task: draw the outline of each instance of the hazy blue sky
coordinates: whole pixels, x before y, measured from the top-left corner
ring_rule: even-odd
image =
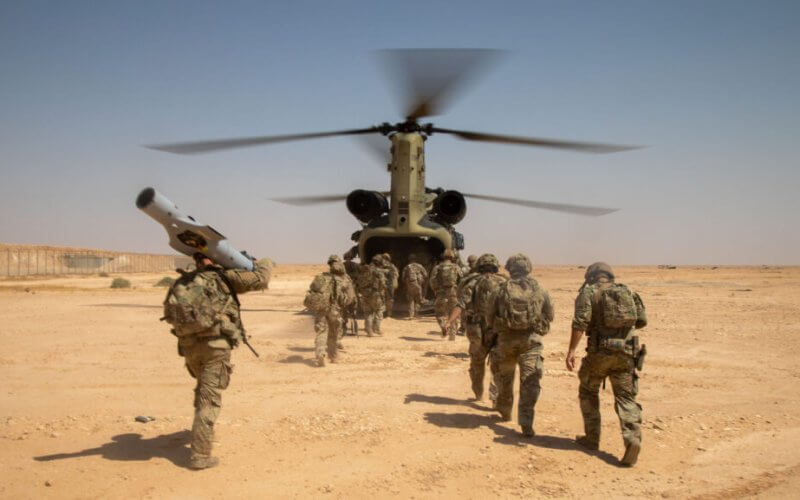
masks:
[[[178,156],[141,148],[148,143],[360,127],[402,118],[393,88],[372,52],[382,48],[433,47],[481,47],[509,49],[512,53],[459,98],[445,115],[431,120],[443,127],[516,134],[649,145],[647,149],[610,155],[594,155],[465,142],[434,135],[427,144],[428,184],[470,192],[621,208],[620,212],[596,219],[474,201],[459,228],[465,235],[468,253],[496,252],[501,258],[519,250],[529,253],[535,263],[586,263],[600,259],[619,264],[699,263],[800,264],[800,175],[796,148],[800,140],[800,1],[455,2],[295,1],[210,2],[190,1],[84,2],[4,0],[0,8],[0,241],[95,247],[120,250],[169,252],[163,229],[135,208],[134,198],[143,187],[154,186],[195,217],[218,228],[240,248],[284,262],[312,262],[349,248],[349,234],[359,226],[342,205],[295,209],[269,201],[268,197],[347,192],[357,187],[387,189],[389,175],[352,138],[335,138],[195,156]]]

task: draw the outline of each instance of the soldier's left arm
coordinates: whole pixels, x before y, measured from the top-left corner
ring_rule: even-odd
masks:
[[[245,293],[251,291],[265,289],[269,281],[269,271],[267,268],[257,264],[252,271],[248,271],[241,269],[229,269],[224,271],[226,277],[233,286],[237,293]]]

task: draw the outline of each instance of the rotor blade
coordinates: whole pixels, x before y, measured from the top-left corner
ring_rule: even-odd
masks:
[[[147,148],[178,154],[194,154],[261,145],[300,140],[349,135],[355,135],[373,133],[380,133],[376,127],[357,129],[350,129],[337,131],[297,134],[224,139],[150,145],[146,145]]]
[[[468,80],[476,76],[493,61],[497,60],[504,51],[489,49],[393,49],[378,52],[390,74],[391,81],[397,82],[404,95],[404,109],[407,118],[415,119],[426,116],[440,115],[448,102],[459,90],[463,89]]]
[[[497,202],[550,210],[588,216],[601,216],[618,211],[619,209],[586,206],[546,202],[484,195],[462,193],[464,197]]]
[[[381,167],[386,168],[386,164],[391,163],[391,142],[387,137],[380,135],[360,135],[354,137],[354,140],[377,161],[378,161]]]
[[[434,133],[440,133],[451,134],[466,140],[474,141],[536,146],[570,150],[588,153],[610,153],[638,149],[644,146],[624,145],[571,141],[541,138],[504,135],[465,131],[434,127],[430,130]]]
[[[297,197],[292,197],[270,198],[271,201],[274,201],[295,206],[305,206],[335,202],[345,201],[348,195],[346,194],[335,194],[333,195],[301,196]]]

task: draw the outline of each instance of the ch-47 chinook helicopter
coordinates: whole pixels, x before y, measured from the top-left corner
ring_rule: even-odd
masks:
[[[406,80],[406,117],[405,121],[362,128],[323,132],[162,144],[147,146],[154,149],[181,154],[193,154],[275,143],[338,136],[379,134],[389,138],[391,158],[387,165],[391,178],[390,192],[358,189],[348,194],[278,198],[272,200],[295,205],[309,205],[342,201],[363,226],[351,236],[357,244],[350,252],[356,251],[362,262],[369,262],[374,254],[389,252],[400,270],[407,264],[409,254],[415,253],[423,264],[430,264],[447,249],[461,250],[465,247],[463,237],[454,227],[466,214],[466,197],[588,216],[599,216],[615,211],[614,209],[508,198],[489,195],[462,193],[455,190],[433,189],[426,186],[425,142],[436,134],[453,135],[463,140],[545,147],[592,153],[606,153],[627,150],[636,147],[483,133],[437,127],[431,123],[419,123],[421,118],[440,114],[445,102],[461,84],[479,68],[497,56],[499,51],[484,49],[410,49],[382,51],[386,61],[398,72],[398,80]]]

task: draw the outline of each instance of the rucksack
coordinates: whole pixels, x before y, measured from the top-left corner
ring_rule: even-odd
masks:
[[[534,282],[527,280],[508,280],[500,289],[498,296],[499,314],[508,328],[514,330],[533,330],[541,334],[546,333],[541,316],[541,312],[543,304],[543,295],[538,292],[538,287]]]
[[[331,294],[332,290],[332,278],[329,273],[322,273],[313,280],[307,293],[304,300],[304,306],[316,314],[323,314],[327,313],[331,306],[332,298]]]
[[[600,287],[597,292],[599,296],[599,304],[603,314],[603,325],[608,328],[616,329],[631,328],[635,326],[638,317],[636,304],[634,298],[633,293],[626,285],[613,283],[606,287]]]
[[[459,279],[459,267],[453,263],[447,263],[441,265],[437,275],[437,285],[438,289],[446,289],[456,287]]]
[[[473,295],[473,302],[472,306],[475,314],[487,320],[491,320],[491,308],[494,302],[494,296],[497,294],[501,284],[505,281],[505,278],[495,274],[489,275],[480,275],[476,278],[477,282],[475,285]]]
[[[172,325],[174,334],[179,337],[186,337],[206,333],[211,336],[220,334],[214,331],[213,327],[222,321],[222,316],[229,303],[234,301],[233,296],[221,290],[219,280],[205,272],[184,273],[171,287],[163,303],[164,313],[162,319]]]
[[[403,273],[404,283],[406,286],[413,285],[422,286],[424,283],[424,275],[423,268],[418,264],[413,263],[407,265]]]

